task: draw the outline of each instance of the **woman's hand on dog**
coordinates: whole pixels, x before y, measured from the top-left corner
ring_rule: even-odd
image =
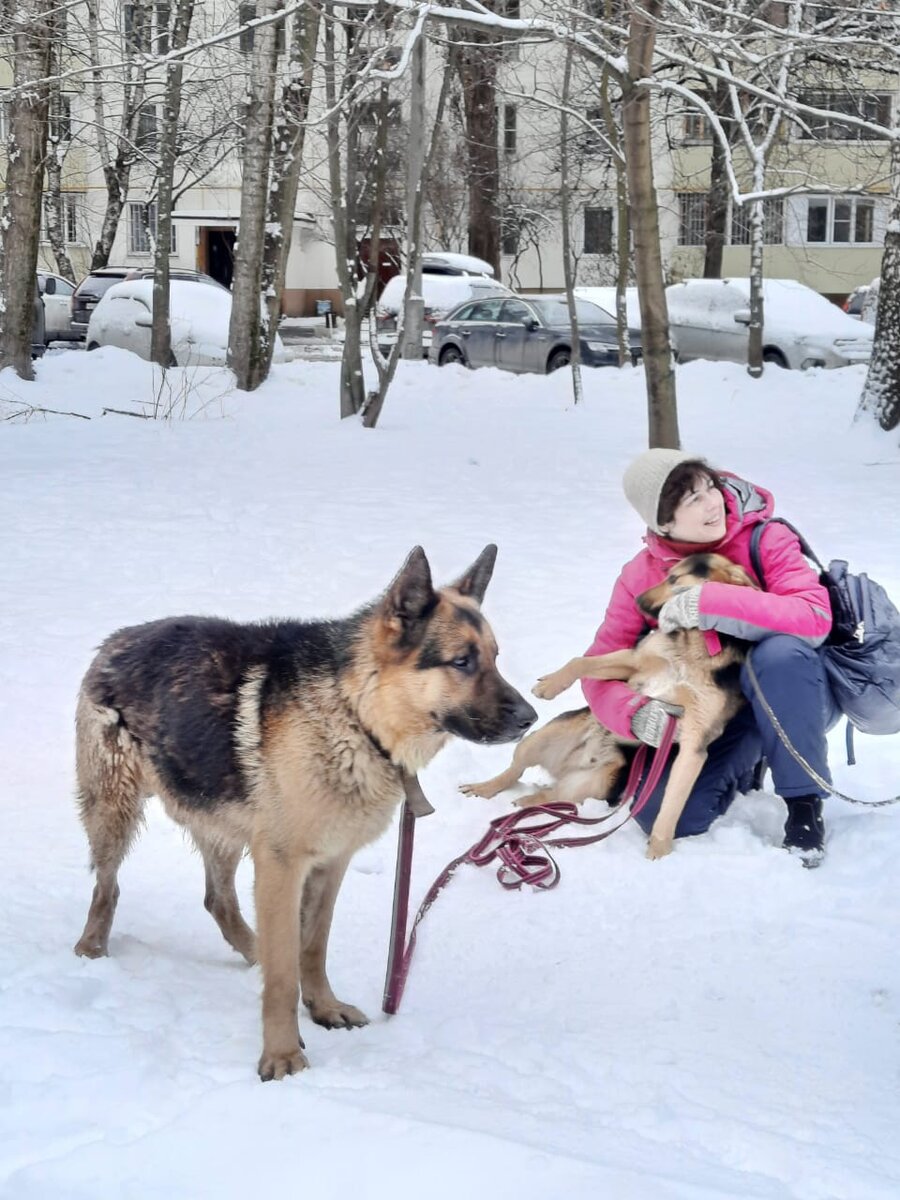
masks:
[[[631,722],[631,730],[636,739],[656,749],[660,745],[669,717],[681,718],[684,714],[683,707],[656,699],[649,699],[635,714]],[[674,740],[678,740],[679,732],[676,726]]]
[[[664,603],[659,612],[658,623],[661,631],[667,633],[680,629],[690,629],[699,627],[699,602],[702,585],[695,585],[686,588]]]

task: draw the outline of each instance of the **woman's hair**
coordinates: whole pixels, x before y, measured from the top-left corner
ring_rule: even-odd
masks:
[[[690,459],[681,463],[670,472],[660,494],[657,515],[657,526],[661,528],[671,523],[674,519],[675,511],[685,496],[698,484],[710,479],[719,492],[723,491],[723,483],[717,472],[702,459]]]

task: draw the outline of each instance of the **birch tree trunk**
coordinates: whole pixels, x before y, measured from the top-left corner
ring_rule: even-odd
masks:
[[[244,134],[242,142],[242,182],[239,233],[235,252],[231,317],[229,331],[228,364],[235,373],[237,388],[248,391],[255,390],[266,377],[268,362],[264,344],[261,306],[263,249],[268,206],[272,145],[274,98],[277,66],[276,22],[255,26],[244,116]],[[260,0],[258,17],[269,16],[279,9],[281,0]]]
[[[91,82],[97,144],[107,192],[107,198],[100,234],[93,248],[90,267],[92,271],[107,265],[127,196],[134,156],[133,141],[134,128],[144,91],[142,77],[134,71],[134,44],[127,37],[124,42],[121,111],[119,115],[119,131],[115,140],[115,155],[111,151],[107,133],[106,98],[105,93],[110,86],[109,72],[101,55],[101,41],[105,42],[108,31],[101,27],[98,0],[87,0],[88,40],[91,65]]]
[[[873,349],[856,419],[866,415],[874,419],[884,431],[893,431],[900,427],[900,127],[896,127],[891,145],[891,212],[885,236]]]
[[[47,238],[50,244],[59,274],[74,284],[76,280],[74,268],[66,248],[65,218],[62,209],[62,167],[67,148],[66,139],[63,135],[62,118],[63,114],[59,79],[51,81],[49,92],[49,129],[46,160],[46,188],[44,202]],[[51,70],[54,74],[59,68],[59,43],[55,42]]]
[[[11,23],[14,57],[14,89],[8,104],[8,130],[5,203],[0,232],[0,302],[5,306],[0,314],[0,369],[11,366],[24,381],[33,379],[31,352],[36,272],[39,246],[44,162],[47,141],[48,91],[46,80],[49,73],[53,0],[23,0],[13,8]]]
[[[170,316],[170,267],[173,179],[177,159],[182,95],[183,58],[167,62],[162,121],[159,142],[159,167],[157,191],[157,225],[154,251],[153,322],[151,338],[151,360],[164,368],[172,364]],[[172,50],[180,50],[187,44],[193,16],[194,0],[175,0],[171,44]]]
[[[317,0],[309,0],[295,15],[290,43],[288,78],[276,111],[268,216],[264,238],[261,286],[265,316],[260,332],[266,377],[269,373],[281,312],[281,300],[284,289],[294,223],[294,212],[301,173],[316,51],[321,19],[321,7]]]
[[[678,448],[680,444],[675,387],[660,243],[658,205],[653,173],[650,128],[650,99],[648,89],[640,84],[652,75],[657,20],[664,0],[645,0],[643,6],[632,8],[629,30],[626,77],[623,81],[623,130],[629,197],[631,205],[636,278],[639,292],[642,328],[642,342],[648,401],[648,438],[650,447]]]
[[[574,287],[570,223],[571,197],[569,163],[568,111],[572,65],[573,47],[569,43],[566,48],[563,76],[560,119],[561,154],[560,161],[560,191],[562,247],[565,290],[571,333],[571,362],[573,399],[576,406],[583,398],[583,382],[581,374],[581,347]]]

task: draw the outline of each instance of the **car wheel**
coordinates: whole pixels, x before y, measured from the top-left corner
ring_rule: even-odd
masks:
[[[87,351],[93,351],[99,348],[99,344],[93,342],[89,342],[86,347]]]
[[[453,345],[449,345],[441,350],[438,361],[440,366],[444,366],[450,364],[466,365],[465,358],[461,350],[457,347]]]
[[[778,349],[765,349],[762,356],[764,363],[770,363],[784,369],[788,369],[788,363],[784,355]]]
[[[562,348],[557,350],[550,356],[547,366],[547,374],[551,373],[570,364],[571,358],[571,353],[569,349]]]

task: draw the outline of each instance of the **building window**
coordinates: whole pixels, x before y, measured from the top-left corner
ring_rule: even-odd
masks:
[[[516,215],[511,213],[504,216],[501,222],[501,254],[512,256],[518,254],[520,235],[520,222]]]
[[[585,128],[583,147],[585,153],[596,154],[605,152],[608,148],[605,133],[606,126],[602,107],[596,106],[585,109],[585,117],[590,128]]]
[[[54,142],[67,142],[71,140],[71,96],[60,94],[58,98],[58,110],[50,113],[48,131],[50,140]]]
[[[509,155],[515,154],[517,147],[517,109],[515,105],[506,104],[504,108],[503,121],[503,144],[505,153]]]
[[[150,49],[150,12],[143,4],[127,3],[122,8],[123,32],[127,48],[135,53],[147,53]]]
[[[800,102],[811,107],[829,110],[833,113],[851,115],[880,126],[889,126],[891,122],[891,96],[886,94],[840,92],[813,92],[800,95]],[[799,128],[799,138],[804,139],[835,140],[875,140],[879,136],[876,132],[860,128],[842,121],[836,116],[800,115],[807,128]]]
[[[257,18],[257,8],[255,3],[241,3],[239,7],[239,23],[242,27]],[[239,48],[242,53],[251,53],[254,45],[254,28],[242,29],[239,39]],[[284,21],[282,20],[276,26],[276,50],[279,54],[285,51],[285,34]]]
[[[679,193],[677,198],[679,202],[679,229],[678,244],[688,246],[704,245],[705,241],[707,218],[707,193]]]
[[[128,241],[130,254],[150,254],[152,250],[151,234],[155,238],[158,225],[156,203],[139,203],[129,202]],[[176,253],[176,231],[174,221],[171,226],[170,253]]]
[[[872,244],[874,240],[874,200],[858,197],[811,197],[808,202],[806,242],[813,244]]]
[[[685,143],[709,143],[711,139],[711,129],[709,121],[705,114],[698,109],[691,109],[685,112],[683,122],[683,133],[682,138]]]
[[[156,29],[156,52],[160,55],[168,54],[170,47],[170,34],[171,8],[169,0],[157,0],[155,9]]]
[[[78,243],[78,224],[77,215],[78,195],[61,193],[60,198],[61,221],[65,243]],[[44,194],[41,228],[41,240],[45,242],[49,241],[47,215],[48,197]]]
[[[585,207],[584,212],[584,230],[583,253],[588,254],[612,254],[613,212],[609,207]]]
[[[156,151],[158,144],[157,118],[156,107],[151,105],[139,109],[136,142],[137,147],[146,153]]]
[[[784,244],[783,224],[784,204],[782,197],[770,197],[763,200],[763,236],[764,244]],[[731,245],[750,245],[750,223],[751,207],[749,203],[742,206],[732,205],[731,220]]]

